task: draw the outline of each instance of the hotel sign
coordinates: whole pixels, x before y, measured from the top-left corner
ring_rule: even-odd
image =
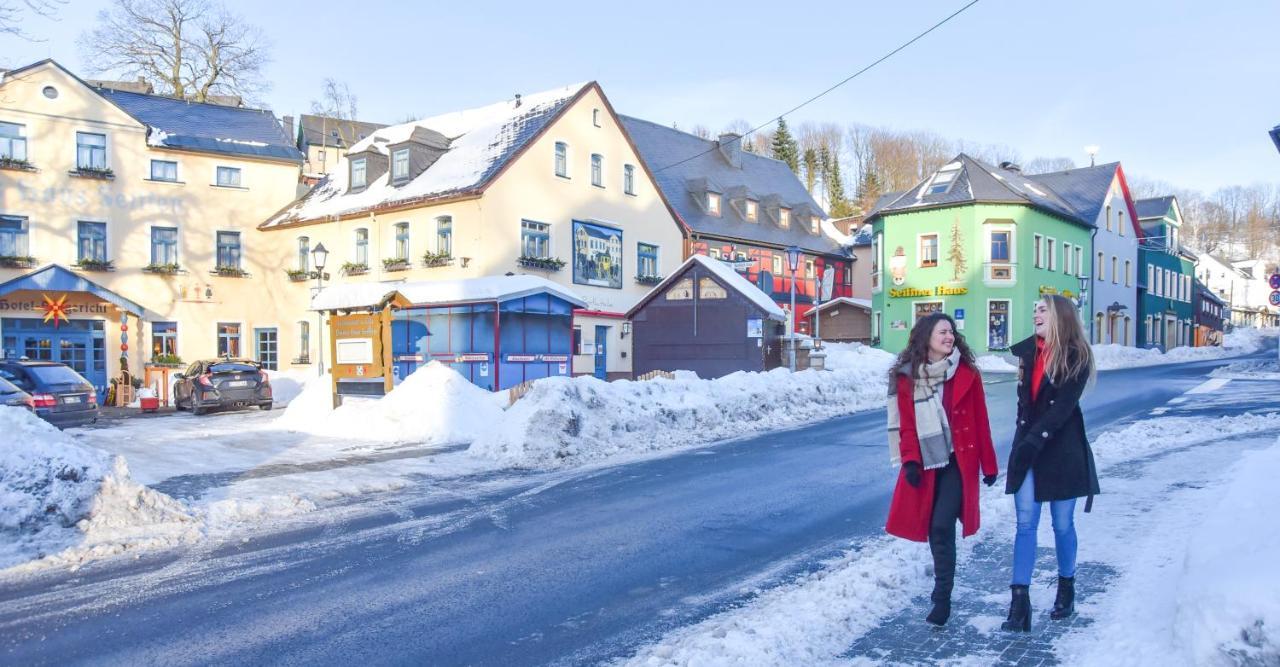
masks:
[[[910,288],[890,289],[889,294],[890,298],[922,298],[936,296],[956,296],[968,294],[968,289],[965,287],[957,287],[937,286],[932,289],[918,288]]]

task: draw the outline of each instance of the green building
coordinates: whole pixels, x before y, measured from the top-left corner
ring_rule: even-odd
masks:
[[[1166,351],[1175,347],[1195,344],[1194,307],[1194,282],[1196,255],[1180,244],[1181,212],[1175,196],[1138,200],[1136,204],[1144,236],[1139,252],[1139,322],[1138,341],[1140,346],[1157,348]]]
[[[998,169],[961,153],[911,190],[882,197],[866,220],[872,225],[872,328],[879,347],[894,353],[902,349],[917,318],[939,310],[952,315],[975,353],[1001,352],[1032,333],[1031,310],[1041,294],[1056,293],[1079,300],[1081,289],[1090,290],[1094,243],[1105,207],[1107,230],[1112,230],[1112,207],[1133,211],[1118,163],[1043,175],[1024,176],[1016,166],[1005,162]],[[1115,228],[1130,228],[1128,235],[1136,254],[1136,227],[1118,217]],[[1086,294],[1084,308],[1093,312]],[[1113,203],[1113,194],[1124,199]]]

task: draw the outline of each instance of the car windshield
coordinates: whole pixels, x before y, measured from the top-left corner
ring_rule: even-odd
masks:
[[[248,372],[255,372],[259,369],[252,364],[239,362],[220,362],[209,365],[209,373],[225,373]]]
[[[26,366],[27,373],[33,376],[42,384],[48,385],[87,384],[86,380],[69,367],[60,365],[51,365],[47,366]]]

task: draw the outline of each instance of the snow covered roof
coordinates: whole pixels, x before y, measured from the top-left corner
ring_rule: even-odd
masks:
[[[627,313],[628,319],[655,295],[663,292],[668,286],[685,273],[688,267],[696,263],[706,269],[728,287],[740,293],[767,314],[772,319],[785,321],[785,314],[776,302],[725,262],[702,255],[695,254],[690,257],[668,277],[656,286],[634,306]]]
[[[361,190],[349,193],[349,171],[345,157],[338,169],[300,199],[262,224],[262,229],[424,201],[480,190],[574,100],[595,84],[591,82],[571,85],[469,110],[459,111],[379,129],[351,146],[349,155],[369,150],[386,155],[388,146],[408,141],[419,128],[432,131],[450,140],[447,151],[413,180],[392,186],[389,171]]]
[[[382,282],[345,284],[324,288],[312,299],[311,310],[316,311],[361,309],[377,306],[390,295],[398,293],[417,306],[442,305],[477,302],[502,302],[536,294],[547,293],[567,301],[580,308],[586,307],[586,302],[575,293],[560,285],[538,276],[518,275],[514,276],[489,276],[477,278],[447,281]]]
[[[807,311],[804,316],[809,317],[815,312],[842,305],[847,305],[866,310],[871,310],[872,304],[870,300],[847,297],[839,297],[822,303],[820,305]]]

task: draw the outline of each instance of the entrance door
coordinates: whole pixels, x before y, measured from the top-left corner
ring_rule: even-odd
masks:
[[[594,376],[602,380],[607,380],[607,343],[609,328],[608,326],[595,326],[595,337]]]
[[[276,328],[260,328],[255,330],[255,342],[256,358],[263,368],[274,371],[278,369],[278,333]]]

